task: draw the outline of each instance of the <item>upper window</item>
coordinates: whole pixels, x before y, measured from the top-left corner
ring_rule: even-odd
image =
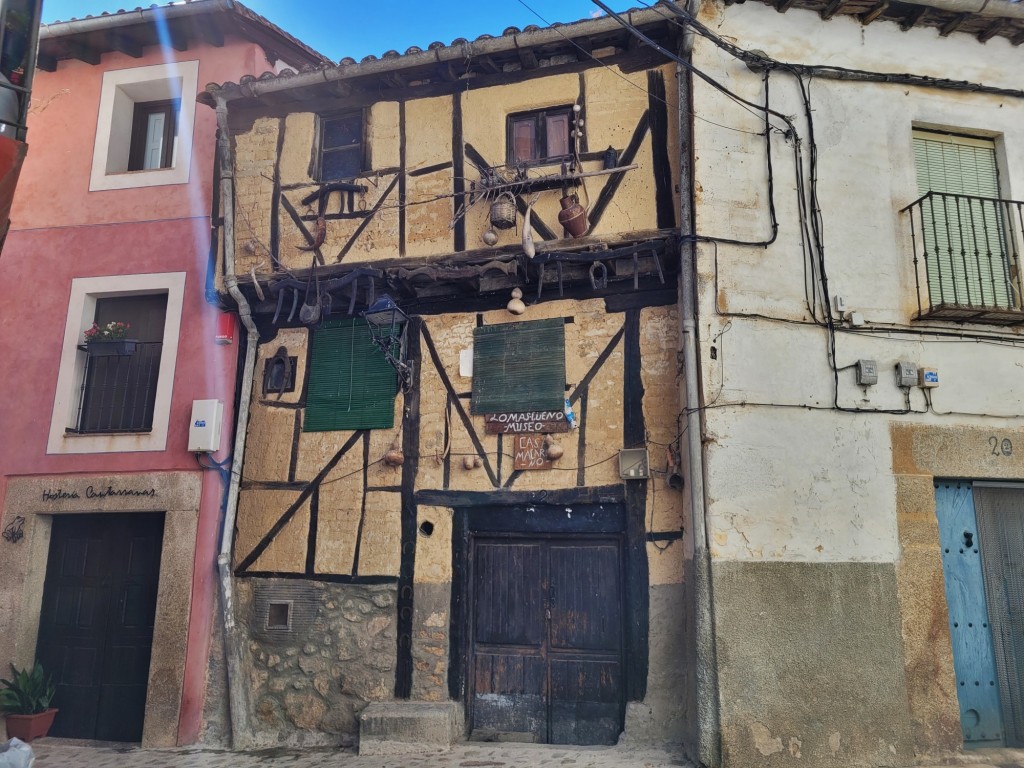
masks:
[[[364,123],[362,111],[343,115],[320,118],[319,181],[330,181],[354,177],[364,170]]]
[[[90,185],[92,191],[187,183],[189,179],[199,62],[191,61],[104,72],[103,76]]]
[[[128,324],[127,342],[95,342],[86,345],[87,359],[77,426],[68,430],[81,433],[132,432],[149,432],[152,428],[167,304],[167,293],[147,295],[98,298],[95,307],[95,323],[100,329],[115,323]]]
[[[366,321],[361,319],[328,320],[313,333],[307,401],[304,423],[304,431],[320,431],[392,428],[394,422],[394,402],[397,391],[397,375],[378,348],[373,344]]]
[[[184,295],[185,272],[162,273],[75,278],[72,282],[47,448],[49,454],[75,454],[166,450],[171,401]],[[128,324],[127,343],[86,343],[85,333],[94,323],[102,327],[115,322]]]
[[[913,136],[919,200],[912,208],[913,224],[927,279],[931,316],[942,313],[949,317],[966,317],[964,309],[1020,309],[1020,301],[1016,293],[1015,276],[1009,253],[1008,240],[1013,217],[1011,201],[1000,199],[999,177],[994,140],[988,138],[915,130]]]
[[[131,144],[127,171],[149,170],[169,168],[173,166],[175,139],[177,132],[177,119],[180,103],[175,100],[136,103],[134,110]]]
[[[565,382],[564,321],[561,317],[541,320],[482,326],[474,329],[472,394],[471,409],[472,414],[509,413],[532,411],[561,411],[564,405]]]
[[[507,132],[508,164],[531,163],[562,159],[570,154],[570,118],[572,114],[572,107],[560,107],[518,114],[508,116]]]

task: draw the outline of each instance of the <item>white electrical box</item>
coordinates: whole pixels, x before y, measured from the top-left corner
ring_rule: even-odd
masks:
[[[878,381],[878,376],[877,361],[870,359],[862,359],[857,362],[857,370],[858,384],[865,386],[876,385]]]
[[[897,385],[901,387],[913,387],[918,385],[918,368],[915,363],[904,361],[899,361],[896,365],[896,373]]]
[[[188,439],[188,451],[194,453],[213,453],[220,449],[223,406],[219,400],[211,399],[193,401],[191,418]]]
[[[919,369],[919,386],[923,388],[934,388],[939,386],[939,374],[937,369],[923,367]]]

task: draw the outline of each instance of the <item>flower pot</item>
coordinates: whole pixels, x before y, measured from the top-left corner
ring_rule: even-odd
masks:
[[[111,340],[91,340],[86,343],[88,353],[93,357],[126,356],[134,355],[136,348],[137,340],[125,339],[113,339]]]
[[[29,715],[6,714],[5,721],[8,738],[18,738],[25,742],[30,742],[37,738],[46,736],[52,725],[55,715],[59,711],[55,708],[49,708],[43,712]]]

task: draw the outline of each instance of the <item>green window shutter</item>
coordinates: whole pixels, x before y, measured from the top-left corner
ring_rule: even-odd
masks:
[[[924,244],[929,256],[928,267],[929,292],[933,304],[947,303],[974,306],[1011,306],[1012,302],[1003,223],[1003,212],[996,203],[934,196],[921,204]],[[917,130],[913,135],[919,195],[933,192],[999,199],[999,184],[994,142],[990,139],[967,137]]]
[[[513,412],[563,410],[565,395],[565,351],[563,318],[548,319],[477,327],[474,331],[472,392],[471,413],[476,414]]]
[[[303,430],[309,432],[320,431],[391,428],[394,424],[394,400],[397,393],[397,375],[378,348],[373,345],[365,319],[340,319],[326,322],[313,332],[310,376]]]

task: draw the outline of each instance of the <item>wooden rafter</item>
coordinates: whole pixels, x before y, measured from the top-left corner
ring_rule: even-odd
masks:
[[[1005,20],[1001,19],[997,19],[984,30],[978,34],[977,38],[980,42],[984,43],[1001,32],[1005,25]]]
[[[968,14],[964,13],[960,13],[955,15],[940,28],[940,36],[944,37],[949,35],[958,29],[968,18]]]
[[[916,25],[928,11],[928,6],[915,6],[900,22],[900,27],[902,31],[907,31]]]
[[[143,47],[139,40],[122,33],[114,31],[109,31],[107,39],[107,43],[111,49],[133,58],[141,58],[143,54]]]
[[[828,20],[841,11],[845,4],[845,0],[829,0],[828,4],[820,12],[820,17],[824,20]]]
[[[864,25],[868,25],[880,17],[889,7],[889,0],[881,0],[860,16],[861,23]]]
[[[68,42],[68,50],[70,57],[91,65],[99,65],[101,58],[101,52],[97,49],[83,42]]]

